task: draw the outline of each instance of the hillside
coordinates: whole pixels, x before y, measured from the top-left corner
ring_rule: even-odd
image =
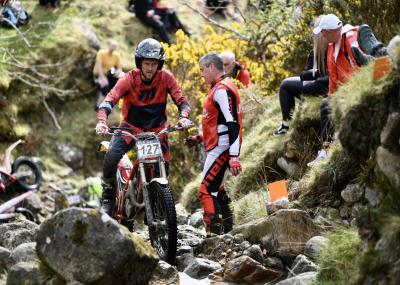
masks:
[[[370,22],[377,36],[387,45],[390,39],[400,31],[400,21],[393,19],[395,1],[346,1],[298,1],[286,7],[286,1],[242,1],[242,10],[247,21],[240,25],[218,17],[212,18],[231,30],[221,29],[210,23],[183,3],[196,7],[195,1],[172,0],[178,14],[194,33],[190,39],[178,32],[175,37],[176,43],[165,48],[167,55],[166,67],[174,73],[190,101],[196,126],[200,123],[201,109],[208,87],[199,76],[198,59],[208,51],[231,49],[248,64],[253,82],[249,89],[240,88],[244,119],[244,137],[241,152],[243,173],[236,177],[228,176],[226,185],[233,197],[235,208],[235,225],[232,234],[204,240],[201,216],[196,226],[200,205],[196,194],[200,181],[202,149],[194,151],[184,147],[182,141],[187,135],[197,133],[197,128],[170,136],[173,159],[170,178],[175,200],[179,203],[179,257],[176,266],[165,269],[159,262],[151,284],[161,284],[172,276],[176,285],[183,271],[190,276],[201,279],[212,273],[215,281],[228,282],[228,280],[253,284],[296,284],[284,279],[309,272],[307,284],[396,284],[400,278],[400,96],[399,49],[394,49],[393,71],[378,82],[373,80],[373,62],[360,70],[348,84],[341,86],[332,100],[335,135],[326,160],[314,168],[307,166],[321,147],[319,132],[321,97],[297,99],[290,130],[285,136],[275,137],[271,134],[281,121],[281,113],[277,94],[281,80],[302,70],[306,56],[312,44],[308,37],[311,18],[323,13],[335,12],[350,23]],[[102,167],[102,156],[96,151],[102,138],[93,132],[97,118],[94,108],[96,93],[91,74],[97,49],[106,45],[110,38],[118,41],[125,71],[134,68],[133,52],[141,39],[155,35],[127,10],[127,1],[61,1],[60,7],[53,9],[43,8],[33,0],[22,2],[32,16],[31,23],[20,28],[21,34],[12,29],[0,29],[0,151],[21,137],[27,141],[13,152],[13,156],[26,155],[34,157],[43,168],[44,182],[39,192],[44,208],[38,212],[43,225],[63,226],[65,214],[54,215],[54,189],[80,189],[86,177],[98,174]],[[286,178],[290,204],[273,215],[267,215],[266,184]],[[40,272],[55,284],[65,284],[70,276],[65,264],[57,264],[59,270],[47,268],[54,253],[40,251]],[[128,235],[128,241],[132,240],[152,270],[156,267],[157,256],[135,236]],[[74,224],[71,239],[76,251],[82,250],[80,242],[86,242],[87,227]],[[98,211],[74,210],[66,209],[68,215],[98,222],[103,218]],[[41,242],[44,249],[46,241],[37,226],[22,224],[29,232],[27,242]],[[235,269],[247,265],[254,271],[248,279],[235,274]],[[10,253],[17,242],[4,239],[0,244],[0,257],[8,245]],[[0,262],[0,285],[4,279],[11,265]],[[10,237],[7,233],[20,226],[11,224],[0,229],[0,237]],[[120,118],[119,109],[115,107],[109,125],[116,125]],[[382,15],[370,13],[379,4],[387,20],[381,24]],[[95,230],[91,228],[94,242],[104,242]],[[138,233],[148,239],[148,234],[140,222]],[[126,238],[116,224],[110,222],[112,230]],[[167,110],[172,118],[178,116],[174,107]],[[120,267],[121,272],[132,278],[127,267]],[[318,254],[310,253],[311,240]],[[150,279],[151,271],[141,277]],[[104,284],[113,284],[105,276]],[[86,274],[82,269],[79,278]]]

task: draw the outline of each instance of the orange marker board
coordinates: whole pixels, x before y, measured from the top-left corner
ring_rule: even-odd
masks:
[[[376,58],[374,66],[374,80],[378,80],[388,74],[391,70],[391,61],[389,57],[390,56],[386,56],[382,57]]]
[[[288,194],[286,186],[286,180],[280,180],[275,182],[267,184],[268,188],[270,197],[270,202],[274,202],[279,199],[284,197],[288,198]]]

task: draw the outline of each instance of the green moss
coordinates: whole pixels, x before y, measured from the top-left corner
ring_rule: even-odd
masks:
[[[363,252],[360,258],[359,265],[358,284],[364,284],[368,276],[373,276],[374,279],[379,279],[387,275],[390,268],[390,265],[382,259],[379,253],[376,249],[369,245]]]
[[[318,273],[317,280],[314,284],[318,285],[327,284],[343,285],[354,284],[354,277],[357,272],[357,267],[356,260],[359,253],[359,247],[361,242],[356,231],[352,230],[344,230],[331,233],[327,236],[328,240],[327,246],[321,253],[319,260],[320,269]]]
[[[88,224],[83,222],[83,221],[78,220],[73,224],[73,228],[71,233],[70,236],[71,240],[75,242],[76,243],[81,244],[86,241],[86,237],[88,230],[89,225]]]
[[[249,193],[237,201],[236,202],[234,207],[235,223],[238,224],[243,224],[248,222],[253,221],[259,218],[267,216],[266,205],[267,207],[267,201],[262,192],[262,187],[256,191]]]

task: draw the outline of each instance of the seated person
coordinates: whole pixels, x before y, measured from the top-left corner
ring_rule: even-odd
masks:
[[[235,12],[235,8],[238,7],[239,1],[240,0],[199,0],[198,2],[199,6],[201,6],[204,13],[208,16],[210,16],[216,13],[218,13],[222,15],[227,18],[240,22],[243,22],[243,19],[240,14]]]
[[[225,74],[234,79],[236,79],[243,84],[244,87],[248,87],[248,86],[250,82],[250,75],[248,71],[247,69],[246,71],[246,65],[235,60],[235,54],[229,51],[225,51],[220,54],[220,56],[223,62]]]
[[[314,35],[313,39],[314,41],[314,48],[308,57],[306,70],[302,72],[300,76],[286,78],[281,84],[279,91],[279,97],[282,115],[282,123],[273,133],[274,136],[284,135],[289,129],[289,125],[295,105],[295,97],[300,98],[300,95],[317,96],[327,96],[328,92],[329,80],[327,69],[326,59],[327,41],[320,35]],[[318,26],[321,16],[314,22],[314,27]]]
[[[96,62],[93,70],[94,80],[100,87],[99,94],[96,104],[96,111],[98,107],[108,93],[114,86],[117,82],[120,77],[124,74],[122,71],[122,62],[121,57],[118,51],[116,51],[118,45],[116,41],[110,40],[108,44],[108,48],[99,50],[96,56]]]
[[[2,1],[4,2],[0,3],[0,7],[4,7],[3,11],[1,12],[0,21],[0,26],[12,26],[10,25],[17,27],[25,24],[29,21],[30,17],[26,10],[22,7],[22,5],[20,1]]]
[[[183,25],[177,16],[174,8],[170,5],[162,3],[160,0],[135,0],[133,2],[134,8],[137,18],[141,21],[146,25],[152,27],[158,34],[163,42],[170,44],[171,42],[170,36],[168,34],[169,32],[173,32],[178,29],[182,29],[184,33],[190,36],[191,32]]]

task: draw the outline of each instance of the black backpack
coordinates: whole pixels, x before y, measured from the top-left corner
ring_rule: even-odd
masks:
[[[368,55],[370,55],[374,57],[379,57],[387,55],[387,51],[385,46],[384,48],[384,44],[377,40],[372,30],[368,25],[364,24],[363,24],[359,26],[358,37],[358,41],[359,45],[364,53]]]

